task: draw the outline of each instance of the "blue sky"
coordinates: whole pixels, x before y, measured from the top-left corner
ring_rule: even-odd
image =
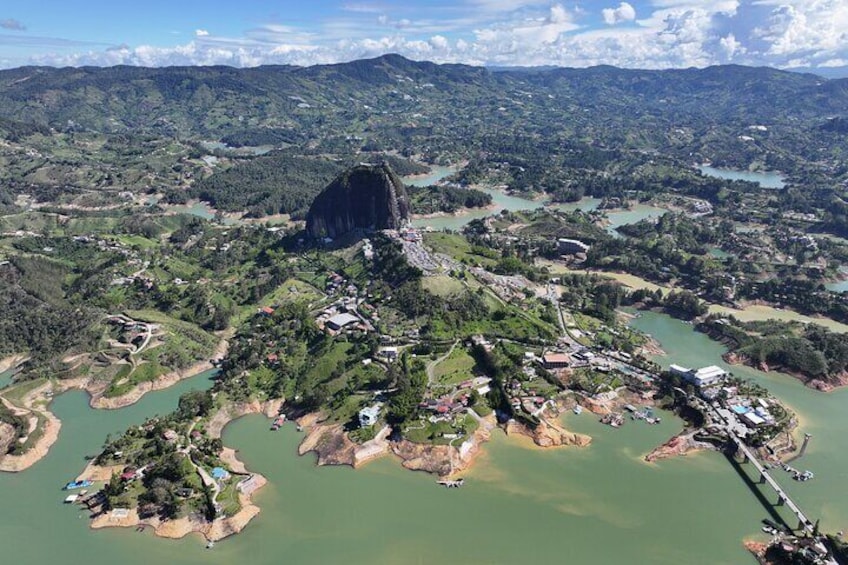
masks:
[[[148,0],[140,2],[93,0],[4,0],[0,5],[0,68],[32,64],[63,65],[131,65],[220,64],[243,66],[286,63],[302,65],[343,61],[395,52],[415,59],[476,64],[586,66],[604,64],[640,68],[685,67],[729,63],[826,70],[848,66],[848,0],[587,0],[579,1],[520,0],[408,0],[401,1],[339,0],[205,0]]]

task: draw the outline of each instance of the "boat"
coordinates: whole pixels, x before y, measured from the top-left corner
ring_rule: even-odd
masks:
[[[210,549],[214,548],[215,544],[216,543],[212,540],[210,540],[206,545],[206,549]]]
[[[609,425],[612,427],[617,428],[621,426],[624,422],[623,414],[619,413],[611,412],[611,413],[604,415],[600,420],[601,423]]]
[[[811,471],[807,470],[802,473],[796,471],[793,477],[794,480],[804,482],[814,478],[814,474]]]
[[[762,523],[776,530],[782,529],[781,528],[781,526],[777,523],[767,518],[762,520]]]
[[[86,488],[92,486],[93,482],[89,480],[83,480],[79,481],[73,481],[66,484],[63,488],[63,490],[70,490]]]
[[[64,499],[64,503],[69,504],[76,502],[80,495],[74,494],[68,496]]]
[[[583,409],[584,408],[580,405],[578,404],[574,406],[573,409],[574,414],[578,415],[582,413]]]
[[[280,429],[286,421],[286,419],[285,415],[279,415],[274,421],[271,427],[271,431],[276,431]]]

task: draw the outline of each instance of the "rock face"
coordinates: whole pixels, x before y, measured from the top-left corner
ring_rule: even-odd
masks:
[[[402,227],[409,218],[410,208],[408,195],[400,179],[387,164],[375,165],[361,164],[344,172],[324,189],[314,200],[309,210],[306,221],[308,234],[315,238],[331,237],[335,238],[357,229],[397,229]]]

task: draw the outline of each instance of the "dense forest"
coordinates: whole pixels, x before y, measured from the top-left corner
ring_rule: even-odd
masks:
[[[428,214],[440,212],[453,213],[463,208],[480,208],[488,206],[492,203],[492,197],[488,194],[479,190],[446,186],[429,186],[425,187],[409,186],[407,190],[411,199],[413,212],[417,214]]]
[[[68,272],[62,265],[45,259],[19,256],[6,265],[0,265],[0,357],[12,354],[24,352],[31,356],[33,364],[48,362],[53,356],[69,349],[89,344],[94,338],[91,325],[95,320],[94,312],[89,308],[73,305],[67,302],[61,281]]]
[[[699,325],[699,329],[728,344],[733,351],[755,366],[766,366],[802,375],[808,379],[834,380],[843,377],[848,367],[848,335],[832,332],[818,325],[807,325],[770,320],[766,322],[740,322],[736,319],[710,315]]]

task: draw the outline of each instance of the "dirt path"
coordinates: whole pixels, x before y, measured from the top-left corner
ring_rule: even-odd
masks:
[[[428,364],[426,371],[428,379],[428,386],[433,386],[435,378],[434,372],[437,365],[447,359],[453,352],[456,347],[460,342],[460,339],[456,339],[450,348],[445,354]]]

